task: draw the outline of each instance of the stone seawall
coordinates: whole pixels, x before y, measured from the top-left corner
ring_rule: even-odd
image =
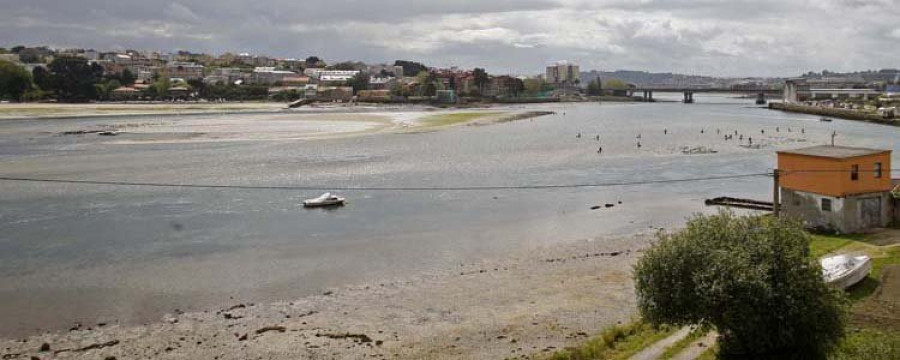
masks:
[[[844,119],[870,122],[895,126],[900,126],[900,121],[881,118],[883,117],[873,114],[868,114],[853,110],[832,108],[817,107],[795,104],[790,104],[775,102],[769,103],[769,109],[782,111],[817,115]]]

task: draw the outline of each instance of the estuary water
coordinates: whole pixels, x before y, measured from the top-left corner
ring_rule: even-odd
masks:
[[[516,110],[552,110],[555,115],[487,126],[461,126],[420,133],[382,133],[333,139],[194,142],[115,142],[93,134],[60,136],[65,129],[121,121],[114,118],[0,120],[0,176],[113,182],[255,186],[380,187],[417,189],[339,191],[350,203],[335,210],[306,210],[301,200],[320,195],[320,191],[273,189],[168,187],[0,181],[0,336],[15,336],[69,327],[74,322],[150,322],[173,310],[203,310],[237,302],[291,300],[337,287],[426,272],[559,243],[649,232],[680,227],[692,213],[717,211],[704,206],[703,200],[721,195],[769,200],[772,186],[769,176],[730,177],[766,173],[774,167],[776,150],[830,143],[833,130],[838,144],[900,150],[900,128],[850,121],[819,122],[818,117],[772,111],[754,106],[753,101],[722,94],[696,94],[696,104],[666,103],[545,104],[510,107]],[[422,190],[419,188],[524,187],[520,189],[456,190]],[[643,183],[594,187],[526,188],[530,186]],[[171,114],[145,121],[190,121]],[[256,115],[204,115],[252,121]],[[711,149],[715,153],[687,155],[686,149]],[[728,179],[676,182],[659,181],[721,177]],[[681,94],[655,94],[656,99],[680,99]],[[725,135],[738,133],[734,140],[725,140]]]

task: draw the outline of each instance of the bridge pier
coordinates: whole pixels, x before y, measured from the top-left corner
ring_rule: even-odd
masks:
[[[684,98],[683,99],[683,103],[688,104],[694,103],[693,94],[693,92],[691,91],[685,91],[683,94]]]

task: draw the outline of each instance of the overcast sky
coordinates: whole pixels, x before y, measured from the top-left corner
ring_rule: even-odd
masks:
[[[430,0],[412,1],[390,0],[176,0],[0,0],[0,46],[27,45],[90,47],[101,50],[140,49],[170,51],[179,49],[210,53],[247,52],[299,58],[315,54],[329,61],[349,60],[388,62],[398,59],[420,60],[431,66],[485,67],[492,73],[532,74],[541,72],[546,63],[566,59],[579,63],[584,71],[625,69],[723,76],[789,76],[812,70],[843,71],[900,67],[900,0]]]

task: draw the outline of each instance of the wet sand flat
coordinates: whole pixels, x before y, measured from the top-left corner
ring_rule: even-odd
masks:
[[[608,325],[629,320],[634,313],[634,299],[630,268],[647,242],[647,237],[621,238],[583,241],[518,253],[508,257],[469,263],[416,275],[326,290],[322,294],[285,302],[261,304],[236,303],[221,309],[187,313],[176,311],[149,325],[81,324],[66,332],[34,336],[23,340],[0,341],[0,353],[6,360],[53,354],[57,358],[177,359],[192,358],[242,359],[261,357],[272,359],[364,358],[435,359],[467,358],[474,359],[515,357],[557,349],[573,344]],[[50,351],[39,351],[44,343],[49,344]]]

